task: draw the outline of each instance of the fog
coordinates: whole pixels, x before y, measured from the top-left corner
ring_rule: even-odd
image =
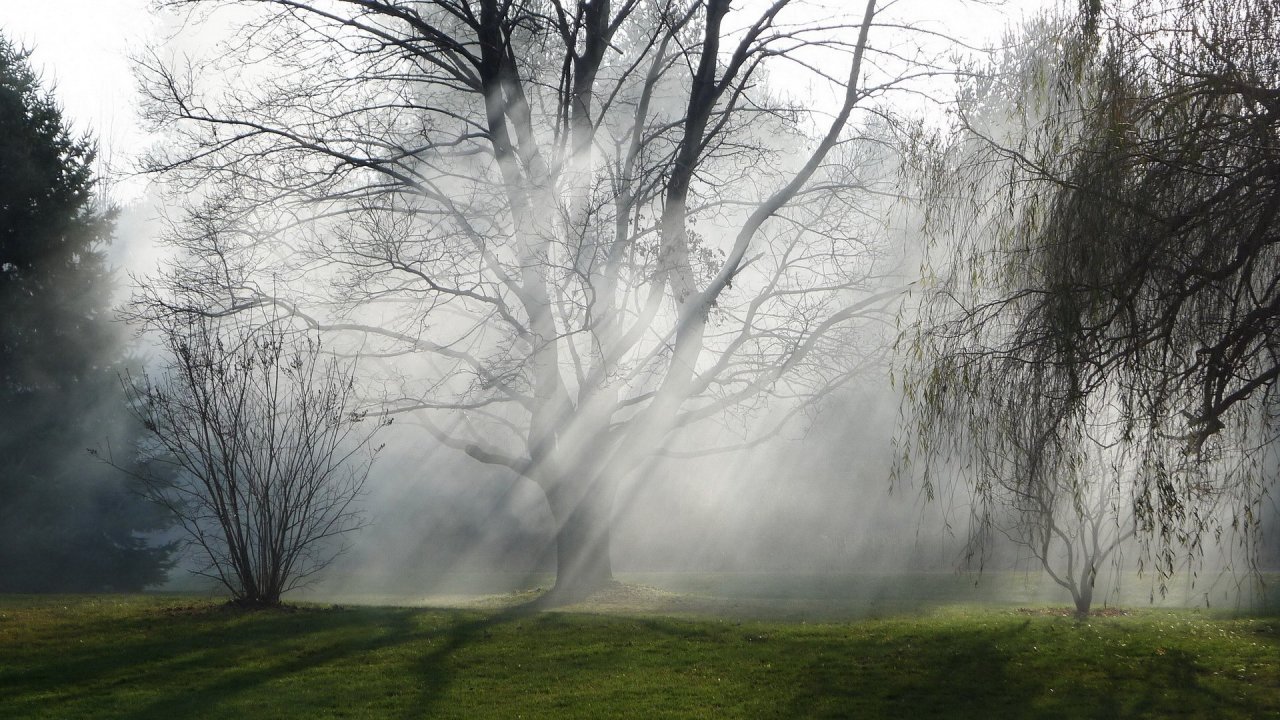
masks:
[[[790,610],[797,616],[852,616],[924,608],[937,603],[1070,604],[1070,594],[1052,581],[1024,546],[1002,537],[989,540],[982,560],[971,556],[968,499],[959,487],[929,502],[916,487],[891,477],[900,400],[884,379],[870,380],[830,402],[813,418],[796,421],[759,446],[700,460],[668,460],[622,488],[615,513],[612,557],[619,581],[690,594],[729,614],[776,614]],[[410,427],[383,436],[389,445],[378,461],[366,502],[368,526],[346,540],[346,549],[320,579],[294,597],[324,602],[444,605],[546,587],[554,580],[555,524],[540,490],[500,472],[486,471],[459,453],[422,442]],[[1141,571],[1142,548],[1132,540],[1099,576],[1096,607],[1171,606],[1250,608],[1274,603],[1274,589],[1260,585],[1237,548],[1211,546],[1205,557],[1169,578]],[[1280,569],[1274,529],[1280,519],[1274,512],[1264,525],[1265,544],[1257,567],[1265,573]]]
[[[1070,603],[1070,595],[1051,581],[1023,544],[1002,536],[986,537],[975,556],[972,499],[962,482],[941,484],[937,497],[928,498],[908,475],[894,475],[902,451],[902,396],[890,374],[893,333],[881,328],[859,337],[873,347],[857,349],[870,358],[843,385],[800,413],[786,397],[683,430],[682,447],[727,449],[697,457],[645,459],[618,478],[611,527],[612,569],[621,582],[756,602],[826,601],[851,613],[917,602]],[[359,503],[365,525],[337,541],[333,564],[291,598],[336,602],[441,603],[550,586],[556,567],[556,522],[546,493],[529,480],[444,445],[407,410],[378,435],[384,444]],[[1222,537],[1171,579],[1149,571],[1140,541],[1127,542],[1098,580],[1097,606],[1160,603],[1200,606],[1247,606],[1276,599],[1261,593],[1250,570],[1280,571],[1280,511],[1273,496],[1262,520],[1262,546],[1252,569],[1231,537]],[[128,203],[118,221],[111,258],[123,277],[153,273],[165,261],[183,261],[160,246],[162,199],[156,189]],[[909,283],[920,253],[919,218],[885,200],[858,209],[894,221],[869,254],[867,276],[880,283]],[[379,396],[389,379],[437,369],[417,359],[398,365],[365,360],[365,409],[375,412],[390,402]],[[186,572],[201,565],[199,557],[187,555],[160,590],[214,592]],[[140,336],[134,345],[138,369],[160,364],[153,337]],[[727,228],[700,225],[714,250],[732,249],[732,233]],[[134,289],[121,282],[117,299],[122,305]],[[473,379],[450,375],[432,389]],[[564,444],[594,436],[581,429]],[[922,574],[933,593],[919,597]],[[755,280],[755,268],[741,275],[743,285]],[[896,312],[910,319],[910,304]],[[175,537],[156,533],[155,543]],[[816,371],[838,373],[834,365]]]
[[[1021,545],[999,537],[990,540],[982,558],[971,557],[970,499],[962,487],[951,486],[930,502],[909,479],[892,477],[902,406],[887,364],[869,369],[814,410],[775,426],[785,406],[750,419],[748,428],[703,427],[696,445],[708,447],[751,445],[701,458],[663,460],[622,482],[615,509],[612,548],[615,571],[621,581],[722,599],[725,612],[765,611],[800,603],[802,613],[864,614],[933,602],[1070,603],[1067,592],[1053,583]],[[341,540],[342,551],[328,569],[290,598],[345,603],[447,604],[551,585],[555,568],[555,524],[541,490],[507,472],[483,466],[454,449],[439,445],[408,418],[380,432],[384,444],[362,499],[363,528]],[[1209,546],[1204,558],[1169,579],[1139,570],[1143,550],[1132,540],[1099,578],[1097,604],[1245,607],[1272,601],[1273,588],[1263,596],[1241,553],[1227,544]],[[155,244],[158,209],[146,199],[124,208],[111,255],[124,274],[153,271],[164,251]],[[1280,571],[1280,512],[1272,499],[1257,560],[1262,572]],[[204,579],[188,574],[200,558],[186,556],[161,589],[218,593]],[[157,352],[144,335],[134,344],[142,365]],[[930,594],[921,595],[921,575]],[[122,282],[120,302],[129,288]]]
[[[1022,545],[994,537],[980,562],[970,556],[970,500],[958,486],[930,502],[915,484],[891,477],[902,401],[884,374],[869,373],[808,417],[798,416],[754,446],[698,459],[663,461],[622,484],[615,510],[611,549],[619,581],[721,599],[725,613],[773,612],[800,603],[799,614],[858,615],[944,602],[1070,603],[1067,592],[1053,583]],[[479,464],[457,451],[437,444],[408,421],[380,432],[384,444],[361,502],[364,527],[341,540],[342,554],[312,583],[289,596],[293,599],[345,603],[454,604],[483,596],[551,586],[555,568],[555,524],[542,493],[528,481]],[[1203,559],[1169,579],[1138,572],[1143,550],[1132,541],[1098,580],[1097,606],[1169,605],[1239,607],[1274,602],[1274,589],[1259,588],[1238,548],[1210,544]],[[1264,522],[1258,570],[1280,571],[1280,514],[1273,500]],[[221,593],[188,570],[202,567],[200,558],[187,554],[159,589]],[[744,433],[704,431],[707,446],[738,443]],[[141,337],[135,346],[143,359],[155,350]],[[145,227],[127,212],[125,228]],[[166,532],[152,538],[156,543],[178,537]],[[767,415],[755,424],[771,428]]]

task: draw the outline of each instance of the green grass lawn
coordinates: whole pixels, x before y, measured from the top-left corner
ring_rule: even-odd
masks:
[[[1023,610],[952,606],[896,617],[815,623],[577,612],[526,614],[496,610],[305,606],[289,611],[236,612],[215,602],[168,596],[0,596],[0,718],[235,718],[890,717],[1099,717],[1280,717],[1280,616],[1234,617],[1206,611],[1149,609],[1077,623],[1070,618]]]

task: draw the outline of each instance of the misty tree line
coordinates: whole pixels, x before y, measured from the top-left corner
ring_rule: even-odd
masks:
[[[556,522],[557,578],[550,603],[579,598],[611,580],[610,525],[620,488],[668,460],[740,451],[816,411],[851,384],[893,375],[905,397],[898,478],[961,487],[970,498],[972,554],[981,560],[994,533],[1024,545],[1087,611],[1098,572],[1126,538],[1139,537],[1157,574],[1168,574],[1220,537],[1255,551],[1269,486],[1275,356],[1278,81],[1275,11],[1266,1],[1217,0],[1192,7],[1146,0],[1091,4],[1028,22],[997,52],[973,67],[948,66],[933,34],[871,1],[842,16],[820,18],[799,0],[731,6],[727,0],[235,2],[174,0],[162,4],[200,26],[233,25],[237,32],[211,55],[178,61],[158,49],[140,59],[145,116],[166,140],[142,162],[166,191],[168,264],[143,281],[126,314],[170,340],[171,373],[163,383],[131,385],[133,407],[152,438],[147,460],[193,456],[176,478],[135,468],[212,556],[215,573],[235,564],[236,523],[195,515],[172,491],[204,477],[203,499],[235,477],[200,459],[201,442],[181,439],[184,426],[237,438],[239,414],[211,429],[207,410],[190,426],[147,413],[178,397],[165,388],[239,388],[190,370],[193,346],[251,376],[279,367],[261,359],[261,346],[287,357],[281,338],[298,337],[327,376],[330,428],[371,408],[418,428],[428,439],[539,487]],[[750,429],[722,448],[697,443],[696,427],[733,420]],[[827,89],[829,105],[786,97],[783,81]],[[312,434],[296,428],[231,443],[240,449]],[[945,130],[913,108],[921,96],[949,111]],[[959,79],[957,98],[938,88],[937,78]],[[349,520],[347,500],[319,504]],[[337,497],[356,498],[359,469]]]

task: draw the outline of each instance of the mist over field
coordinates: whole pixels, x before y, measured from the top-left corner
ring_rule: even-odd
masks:
[[[969,556],[969,499],[960,492],[928,502],[917,486],[893,483],[891,472],[900,401],[884,381],[852,387],[811,419],[801,419],[760,446],[704,460],[669,460],[655,468],[653,478],[624,489],[615,515],[614,564],[622,580],[665,589],[760,603],[805,602],[809,612],[860,615],[936,602],[1069,605],[1070,598],[1019,544],[1002,538],[986,549],[986,559]],[[480,473],[468,459],[443,447],[416,449],[411,428],[383,435],[389,445],[377,462],[365,506],[369,525],[345,541],[348,547],[319,581],[299,593],[298,598],[346,602],[447,603],[469,595],[504,594],[553,582],[555,523],[536,490],[499,472]],[[1098,604],[1123,606],[1251,607],[1273,605],[1275,588],[1258,586],[1236,548],[1215,548],[1196,566],[1164,581],[1149,570],[1140,574],[1141,549],[1134,544],[1099,578]],[[1257,566],[1266,574],[1280,568],[1280,545],[1269,532]],[[1263,528],[1280,526],[1280,517],[1273,513]]]
[[[0,18],[0,718],[727,718],[1280,717],[1280,15],[1273,0],[862,0],[12,0]]]
[[[838,393],[776,428],[784,406],[726,428],[703,428],[695,446],[743,446],[706,458],[661,460],[620,486],[611,550],[616,571],[626,580],[669,589],[760,599],[838,600],[846,612],[861,613],[887,602],[910,606],[909,597],[929,586],[943,598],[965,602],[1064,603],[1070,600],[1019,543],[998,536],[974,556],[970,497],[962,486],[947,486],[931,501],[916,483],[892,476],[903,411],[900,387],[890,384],[890,360],[864,370]],[[363,527],[332,545],[343,549],[327,570],[292,596],[318,601],[426,603],[547,586],[554,580],[556,523],[538,489],[504,471],[482,467],[457,450],[435,443],[408,419],[380,432],[384,445],[360,502]],[[1214,544],[1202,559],[1167,580],[1143,568],[1142,548],[1131,541],[1099,580],[1098,598],[1109,603],[1231,607],[1273,603],[1274,588],[1258,588],[1240,548]],[[148,197],[123,207],[110,257],[123,274],[151,272],[166,253],[154,240],[159,231],[157,199]],[[1273,499],[1262,521],[1264,542],[1257,556],[1257,569],[1272,574],[1280,565],[1280,510]],[[190,575],[203,561],[187,553],[161,588],[212,590],[208,579]],[[139,368],[158,351],[147,337],[137,337]],[[903,229],[904,248],[922,242]],[[117,303],[126,301],[129,288],[117,289]],[[906,227],[919,220],[899,218]]]
[[[1052,533],[1100,487],[1094,524],[1122,539],[1097,550],[1096,592],[1095,603],[1253,604],[1262,575],[1280,570],[1280,512],[1274,494],[1273,408],[1268,287],[1246,270],[1225,321],[1191,291],[1167,304],[1197,308],[1188,336],[1143,326],[1085,333],[1083,317],[1141,317],[1166,299],[1130,287],[1141,312],[1056,297],[1071,282],[1034,286],[1043,275],[1111,289],[1108,267],[1132,268],[1126,277],[1220,259],[1195,236],[1165,265],[1123,255],[1132,218],[1065,213],[1075,198],[1044,199],[1094,167],[1092,106],[1107,101],[1110,56],[1056,57],[1061,46],[1090,47],[1099,17],[1074,6],[1041,16],[1039,3],[943,16],[892,5],[833,9],[826,4],[614,3],[618,24],[541,29],[511,18],[454,16],[450,3],[424,3],[417,17],[382,2],[349,23],[316,9],[180,1],[153,19],[158,35],[134,48],[138,113],[151,134],[118,213],[91,216],[114,227],[90,246],[105,264],[96,305],[113,307],[108,359],[81,357],[112,386],[74,412],[95,429],[115,411],[233,384],[226,374],[184,378],[179,371],[199,327],[211,353],[226,351],[224,332],[261,351],[251,329],[268,327],[354,374],[349,405],[326,407],[328,427],[359,417],[383,447],[368,474],[328,501],[343,522],[319,528],[314,547],[339,554],[286,597],[406,602],[554,587],[571,598],[614,579],[680,590],[713,576],[722,591],[740,575],[770,591],[870,600],[917,589],[926,573],[959,599],[1066,603],[1073,598],[1045,572],[1069,560]],[[186,524],[198,540],[153,588],[206,590],[220,541],[207,541],[204,515]],[[503,72],[441,40],[414,35],[415,23],[468,38],[468,31],[507,28]],[[1166,357],[1216,357],[1215,362],[1154,370],[1145,348],[1105,346],[1124,334],[1168,342]],[[119,466],[136,446],[161,459],[158,441],[76,434]],[[1056,255],[1071,240],[1094,233],[1119,255],[1092,265]],[[140,521],[124,541],[161,546],[184,535]],[[1071,70],[1100,87],[1045,97]],[[563,67],[521,45],[565,40]],[[177,508],[166,479],[149,476],[150,499]],[[17,413],[0,429],[7,446],[26,443]],[[204,359],[243,368],[259,361],[251,353]],[[1217,338],[1211,332],[1240,317],[1266,317]],[[183,431],[144,414],[135,417],[152,433]],[[269,422],[252,440],[275,449],[277,427]],[[1133,14],[1123,2],[1104,11],[1118,24]],[[1206,224],[1254,212],[1249,206],[1218,212]],[[37,518],[13,531],[34,538],[44,531]],[[418,52],[399,56],[380,43],[387,37]],[[1231,138],[1222,165],[1252,140]],[[1178,82],[1142,65],[1152,85]],[[1131,192],[1124,178],[1094,194]],[[1022,307],[1022,297],[1050,297],[1049,306]],[[715,98],[695,91],[719,77]],[[38,381],[9,383],[26,397]],[[1270,272],[1266,242],[1255,264]],[[1010,23],[1003,46],[992,29]]]
[[[613,554],[619,572],[770,572],[781,573],[950,571],[958,560],[958,543],[939,527],[940,507],[927,507],[914,488],[900,487],[891,493],[889,468],[897,406],[891,399],[853,390],[824,410],[815,423],[798,422],[755,447],[697,460],[667,460],[656,466],[649,477],[623,486],[619,493]],[[404,455],[389,434],[387,455],[379,459],[367,505],[371,524],[351,541],[351,550],[336,562],[332,576],[319,587],[353,590],[372,580],[369,592],[379,593],[379,586],[429,594],[433,583],[449,572],[545,573],[552,570],[554,525],[538,493],[498,473],[478,473],[472,464],[443,447]],[[350,571],[355,580],[338,579]]]

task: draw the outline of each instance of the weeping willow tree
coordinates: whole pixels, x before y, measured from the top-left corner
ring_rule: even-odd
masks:
[[[955,131],[937,155],[929,225],[933,240],[915,326],[903,339],[907,428],[902,473],[918,474],[931,494],[951,482],[972,492],[976,533],[982,537],[1005,517],[1073,517],[1078,529],[1103,518],[1119,538],[1133,530],[1142,541],[1141,559],[1165,577],[1184,561],[1202,558],[1206,542],[1217,540],[1253,553],[1259,539],[1260,512],[1272,479],[1265,471],[1265,450],[1276,437],[1277,324],[1280,320],[1280,34],[1273,2],[1222,0],[1194,4],[1136,0],[1083,7],[1077,17],[1038,19],[965,89]],[[1035,533],[1017,531],[1020,542],[1035,543]],[[1103,486],[1112,501],[1093,504]],[[1023,500],[1048,499],[1040,508]]]

